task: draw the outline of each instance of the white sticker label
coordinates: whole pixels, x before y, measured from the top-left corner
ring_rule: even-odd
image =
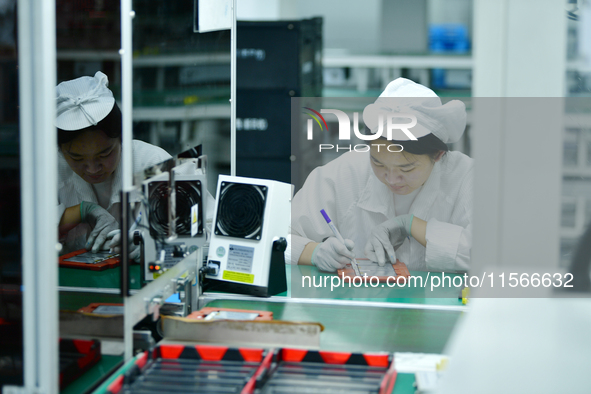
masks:
[[[227,266],[226,269],[232,271],[247,273],[251,273],[253,264],[254,248],[250,247],[241,246],[235,245],[230,244],[229,246]]]
[[[92,313],[97,314],[118,314],[122,315],[124,312],[124,308],[123,306],[111,305],[99,305],[99,306],[95,308],[92,312]]]
[[[259,315],[259,313],[234,312],[230,311],[214,311],[207,315],[203,320],[255,320]]]
[[[196,204],[191,207],[191,235],[192,237],[198,234],[198,204]]]

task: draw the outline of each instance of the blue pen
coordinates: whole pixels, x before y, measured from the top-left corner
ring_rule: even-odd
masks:
[[[324,209],[320,210],[320,212],[323,216],[328,225],[332,231],[333,233],[341,243],[345,244],[345,242],[343,238],[337,228],[335,227],[327,213],[326,213]],[[361,276],[361,274],[359,268],[359,264],[355,258],[353,258],[352,261],[352,266],[357,276]]]

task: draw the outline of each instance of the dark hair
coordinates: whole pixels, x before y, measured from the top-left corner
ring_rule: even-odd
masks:
[[[433,160],[436,158],[440,151],[449,152],[449,147],[437,137],[431,133],[421,137],[416,140],[395,141],[393,140],[389,143],[401,145],[403,148],[403,152],[406,152],[417,155],[428,155]]]
[[[115,102],[113,107],[109,114],[95,125],[92,125],[82,129],[76,130],[64,130],[57,127],[58,141],[58,147],[73,140],[81,133],[87,131],[103,131],[108,137],[121,139],[122,131],[122,117],[121,112],[116,102]]]

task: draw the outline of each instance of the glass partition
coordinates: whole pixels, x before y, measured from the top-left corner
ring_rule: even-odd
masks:
[[[193,31],[193,1],[133,1],[133,152],[134,191],[130,195],[128,276],[122,271],[121,246],[114,241],[121,233],[121,139],[116,135],[121,120],[115,116],[122,109],[121,3],[118,1],[79,2],[73,0],[56,0],[57,84],[84,78],[91,86],[71,86],[63,91],[73,99],[64,99],[73,110],[94,124],[94,106],[109,89],[115,102],[107,114],[99,114],[98,125],[94,129],[89,125],[69,129],[67,123],[58,122],[59,202],[64,210],[61,219],[73,212],[75,227],[62,227],[59,271],[60,338],[100,337],[103,344],[123,338],[131,345],[131,327],[144,332],[140,345],[146,348],[161,336],[152,315],[145,318],[145,298],[162,298],[149,310],[157,316],[159,307],[170,296],[171,313],[179,312],[177,287],[169,287],[163,292],[151,285],[160,278],[166,284],[187,270],[189,277],[195,278],[197,252],[190,260],[185,258],[203,246],[206,240],[206,208],[214,194],[218,175],[230,173],[230,31],[199,33]],[[109,369],[120,360],[123,350],[120,346],[103,346],[101,367]],[[108,237],[99,251],[84,251],[95,230],[107,222],[99,236]],[[190,310],[191,279],[180,288],[186,302],[179,308],[185,314]],[[124,299],[120,295],[122,280],[127,280],[132,295],[145,290],[137,297]],[[9,79],[15,72],[3,67],[1,77]],[[69,138],[66,132],[91,127]],[[91,90],[99,97],[81,97]],[[58,105],[57,120],[63,114]],[[113,156],[110,171],[107,161]],[[190,223],[194,215],[198,225]]]
[[[230,31],[203,33],[193,32],[193,1],[146,1],[138,0],[131,3],[135,14],[133,21],[133,140],[135,183],[139,196],[143,193],[142,184],[147,178],[166,171],[180,163],[173,160],[167,165],[156,166],[157,172],[143,173],[145,169],[178,156],[182,153],[198,147],[200,159],[196,166],[200,167],[200,192],[205,196],[214,195],[218,174],[229,174],[230,168]],[[58,83],[82,77],[92,77],[99,71],[106,75],[117,106],[121,108],[121,29],[120,6],[119,1],[93,2],[81,2],[58,0],[56,4],[57,69]],[[94,270],[73,268],[62,265],[60,269],[60,285],[66,288],[109,289],[107,293],[116,294],[119,288],[120,269],[114,264]],[[137,290],[145,284],[143,269],[137,264],[131,264],[131,288]],[[85,245],[79,242],[72,245],[65,243],[61,255],[82,249]],[[119,210],[114,208],[115,204],[105,204],[112,215],[119,222]],[[99,199],[97,186],[82,185],[92,193]],[[137,220],[138,208],[134,208],[130,223]],[[112,192],[111,199],[115,202],[119,200],[118,193]],[[107,250],[105,256],[99,257],[108,259],[112,254]],[[161,213],[166,214],[166,209],[162,208]]]
[[[230,174],[230,30],[202,33],[194,32],[194,1],[136,0],[132,2],[135,15],[133,22],[133,104],[134,138],[158,146],[173,156],[201,144],[202,154],[208,156],[208,189],[214,195],[218,174]]]
[[[116,253],[109,251],[109,239],[97,253],[84,253],[87,237],[92,232],[88,218],[82,219],[80,204],[90,207],[94,204],[107,213],[103,217],[112,220],[109,229],[119,231],[120,210],[119,193],[121,180],[118,165],[120,161],[120,139],[117,132],[120,122],[115,119],[103,129],[104,123],[99,123],[99,128],[87,133],[72,133],[72,137],[60,131],[69,128],[63,123],[56,123],[59,138],[54,147],[58,152],[58,201],[64,210],[61,219],[66,220],[66,215],[73,213],[81,223],[72,227],[60,227],[60,241],[62,247],[58,272],[59,276],[59,338],[102,338],[105,342],[123,337],[123,300],[119,297],[120,277],[121,273]],[[56,0],[56,34],[57,84],[67,83],[78,78],[84,78],[88,81],[100,72],[104,75],[106,89],[111,90],[115,103],[111,108],[121,108],[121,58],[119,51],[121,44],[120,1],[96,1],[84,2],[69,0]],[[110,368],[120,360],[119,351],[103,346],[101,368]],[[73,96],[89,90],[92,86],[86,86],[78,92],[66,88],[65,93]],[[60,356],[65,361],[72,349],[60,347]],[[109,118],[116,113],[109,107],[109,115],[103,112],[100,116]],[[137,279],[134,288],[139,289],[139,270],[135,267]],[[83,135],[100,138],[89,141],[82,140]],[[108,179],[94,179],[106,173],[109,168]],[[104,161],[114,157],[116,161],[110,166]],[[92,223],[96,229],[100,217]],[[112,148],[112,151],[102,152],[104,148]],[[89,125],[73,127],[75,130]]]

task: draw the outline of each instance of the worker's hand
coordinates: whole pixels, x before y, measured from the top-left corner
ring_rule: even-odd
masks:
[[[111,231],[119,229],[119,224],[109,212],[97,204],[95,203],[83,201],[80,205],[81,221],[90,224],[93,228],[87,240],[85,248],[94,253],[98,252],[104,244],[108,235]]]
[[[140,245],[135,245],[132,241],[132,236],[129,239],[129,245],[128,249],[129,253],[129,260],[139,261],[140,257]],[[121,234],[119,231],[111,240],[108,244],[108,246],[113,253],[121,253]]]
[[[392,263],[396,263],[396,257],[395,250],[399,248],[406,238],[410,237],[412,223],[414,216],[411,214],[404,214],[388,220],[374,228],[371,233],[364,249],[366,257],[371,260],[378,263],[380,266],[384,266],[389,259]]]
[[[347,264],[351,263],[351,259],[355,257],[352,251],[354,247],[354,242],[345,238],[345,244],[341,243],[336,237],[330,237],[323,242],[317,245],[312,254],[311,260],[313,265],[317,267],[322,271],[333,272],[343,267]]]

